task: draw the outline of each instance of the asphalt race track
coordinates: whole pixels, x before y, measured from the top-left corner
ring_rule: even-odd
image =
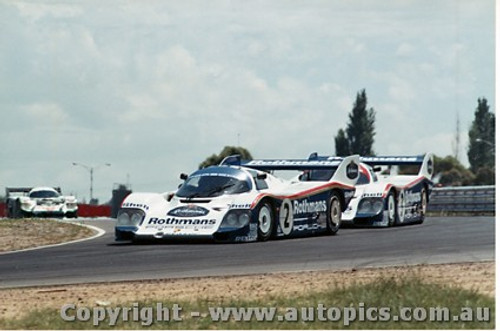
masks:
[[[428,217],[424,224],[378,229],[342,228],[336,236],[322,236],[242,244],[186,243],[157,243],[139,244],[115,243],[113,231],[114,220],[84,221],[86,223],[105,229],[107,234],[93,240],[49,248],[0,255],[0,288],[41,285],[69,284],[87,282],[95,282],[223,275],[233,275],[285,271],[360,268],[370,266],[409,265],[427,263],[467,262],[494,260],[495,226],[495,217]]]

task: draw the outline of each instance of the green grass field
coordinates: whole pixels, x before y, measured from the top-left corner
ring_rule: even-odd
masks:
[[[111,319],[105,319],[96,327],[91,319],[87,322],[66,322],[62,318],[59,310],[34,311],[19,319],[0,320],[0,329],[158,329],[495,329],[495,302],[493,298],[455,287],[425,283],[416,276],[408,276],[399,279],[383,278],[369,284],[348,286],[343,288],[339,287],[319,293],[312,293],[293,298],[281,296],[268,296],[254,302],[244,299],[216,302],[204,298],[201,292],[199,298],[188,302],[170,302],[167,297],[162,303],[165,308],[176,304],[182,307],[182,321],[173,321],[172,310],[170,316],[170,321],[160,322],[154,321],[155,315],[148,316],[138,314],[139,322],[120,321],[114,326],[109,325]],[[256,314],[249,322],[240,322],[230,318],[226,321],[214,321],[209,312],[209,307],[253,307],[268,308],[277,307],[276,315],[282,316],[281,321],[275,316],[272,321],[260,322],[255,320]],[[448,308],[450,321],[431,321],[431,308],[438,308],[433,312]],[[137,306],[131,303],[127,306],[140,312],[141,308],[156,307],[158,302],[140,302]],[[403,318],[415,316],[417,320],[402,321],[398,314],[402,308],[405,312]],[[302,307],[313,307],[314,316],[307,308],[303,316]],[[466,321],[453,321],[453,316],[461,316]],[[201,312],[201,317],[191,317],[191,312]],[[68,315],[75,316],[75,310],[70,310]],[[488,309],[490,314],[484,314],[484,308]],[[394,321],[394,315],[398,315],[399,321]],[[374,318],[383,319],[376,321],[368,321]],[[482,314],[476,315],[479,307]],[[114,307],[100,307],[101,310]],[[380,309],[374,314],[373,308]],[[354,310],[356,314],[356,318],[351,314]],[[303,322],[302,317],[310,319]],[[133,318],[133,312],[127,316]],[[342,316],[335,314],[342,311]],[[383,309],[390,309],[390,313]],[[87,307],[91,310],[95,307]]]

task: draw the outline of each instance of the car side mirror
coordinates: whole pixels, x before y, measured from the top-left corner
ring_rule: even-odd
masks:
[[[261,173],[257,174],[257,179],[262,180],[263,180],[267,178],[267,174],[265,173]]]
[[[185,180],[188,178],[188,175],[184,173],[181,173],[180,175],[180,179]]]
[[[373,167],[373,171],[375,172],[379,172],[383,169],[379,166],[375,166],[377,167]]]

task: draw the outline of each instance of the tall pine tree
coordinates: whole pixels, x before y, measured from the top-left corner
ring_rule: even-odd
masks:
[[[476,174],[481,167],[494,168],[495,162],[495,115],[489,111],[489,106],[487,100],[484,98],[480,98],[475,113],[475,118],[469,131],[469,142],[468,155],[471,171]]]
[[[340,129],[335,139],[336,154],[339,156],[345,156],[353,154],[358,154],[364,156],[370,156],[374,155],[373,147],[375,132],[375,112],[373,108],[367,109],[367,99],[365,89],[361,90],[363,91],[357,93],[356,100],[353,106],[352,112],[349,115],[349,122],[345,131]]]

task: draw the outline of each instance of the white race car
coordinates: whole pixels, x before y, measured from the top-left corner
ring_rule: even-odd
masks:
[[[360,176],[356,184],[355,194],[348,207],[342,216],[342,222],[357,225],[364,225],[384,227],[409,223],[423,223],[429,198],[433,183],[431,179],[433,172],[433,159],[430,153],[419,156],[398,156],[360,157]]]
[[[181,175],[184,182],[177,191],[160,194],[156,193],[132,193],[124,201],[118,213],[114,236],[117,241],[141,239],[208,238],[224,242],[246,242],[260,240],[264,241],[274,237],[285,238],[323,232],[334,234],[339,230],[342,211],[346,208],[354,192],[354,185],[359,175],[359,156],[348,157],[340,161],[307,159],[299,160],[262,160],[242,161],[236,156],[226,158],[219,166],[212,166],[196,171],[189,176]],[[276,170],[292,170],[307,171],[307,176],[303,175],[290,180],[279,178],[269,173]]]
[[[7,211],[7,217],[13,218],[30,217],[58,216],[63,217],[77,217],[77,199],[73,196],[62,196],[60,188],[44,187],[36,187],[34,188],[6,188],[6,193],[7,201],[6,205]]]

